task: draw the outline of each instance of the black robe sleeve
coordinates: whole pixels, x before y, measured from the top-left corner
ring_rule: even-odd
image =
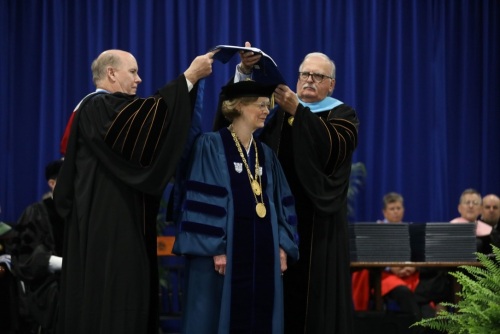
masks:
[[[260,137],[262,141],[269,145],[282,159],[282,151],[286,151],[285,155],[291,154],[291,158],[285,158],[282,163],[292,163],[294,167],[294,173],[297,177],[307,196],[319,211],[325,214],[330,214],[339,210],[346,200],[353,152],[357,145],[357,131],[359,122],[354,109],[344,104],[338,106],[330,111],[315,113],[311,112],[309,108],[299,104],[297,108],[292,127],[288,123],[289,114],[279,108],[264,129]]]
[[[73,181],[77,172],[76,168],[78,140],[81,140],[89,149],[87,154],[92,155],[92,160],[97,160],[104,168],[121,182],[141,192],[154,196],[161,196],[166,185],[173,175],[178,161],[182,153],[189,130],[194,102],[197,90],[197,85],[188,93],[186,78],[182,75],[168,84],[151,97],[141,98],[120,93],[110,94],[96,94],[83,101],[75,116],[70,135],[66,157],[54,193],[57,209],[62,216],[66,216],[71,209],[75,194]],[[85,153],[80,152],[78,157],[80,166],[85,166]],[[97,168],[89,165],[88,168]]]
[[[294,162],[296,173],[308,195],[316,207],[323,213],[330,214],[337,211],[345,204],[346,196],[348,190],[352,159],[352,155],[357,145],[358,120],[354,109],[344,104],[338,106],[330,111],[327,117],[319,117],[308,109],[299,104],[292,127],[292,138],[294,150]]]
[[[53,253],[54,246],[54,242],[51,231],[49,219],[47,211],[42,203],[35,203],[26,208],[18,220],[15,226],[15,236],[13,240],[11,253],[12,257],[12,269],[16,276],[21,280],[28,282],[44,279],[49,274],[48,265],[50,257]]]

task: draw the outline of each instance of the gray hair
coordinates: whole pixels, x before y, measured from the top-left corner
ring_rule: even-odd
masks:
[[[112,52],[105,52],[100,55],[92,62],[91,67],[93,83],[97,86],[98,82],[102,80],[106,77],[106,71],[108,66],[115,68],[120,65],[120,59],[117,55]]]
[[[464,199],[465,195],[475,195],[479,196],[480,200],[480,203],[482,203],[482,197],[480,193],[480,192],[473,188],[469,188],[465,190],[464,190],[461,195],[459,201],[459,203],[462,203],[463,199]]]
[[[313,52],[306,55],[303,60],[299,67],[299,71],[302,71],[302,66],[305,60],[312,56],[315,56],[323,58],[326,61],[330,63],[332,69],[331,74],[331,76],[334,80],[336,76],[336,68],[335,64],[326,54],[319,52]]]

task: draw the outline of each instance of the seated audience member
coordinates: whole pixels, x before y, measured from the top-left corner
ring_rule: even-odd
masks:
[[[15,226],[16,235],[13,240],[11,253],[12,259],[12,271],[21,283],[22,291],[20,291],[21,308],[26,306],[25,315],[26,321],[33,321],[33,326],[37,333],[55,333],[55,319],[58,302],[59,280],[59,275],[62,265],[62,256],[64,227],[62,218],[56,212],[53,199],[51,195],[56,183],[57,177],[62,164],[62,160],[51,161],[45,168],[45,175],[50,191],[42,200],[27,207],[22,214]]]
[[[478,219],[482,212],[482,201],[481,194],[474,189],[470,188],[463,191],[460,197],[458,209],[460,216],[450,221],[452,223],[475,223],[476,225],[477,251],[487,254],[491,253],[491,240],[490,236],[492,231],[492,226],[485,223]]]
[[[412,314],[418,321],[423,317],[432,317],[435,313],[434,309],[430,304],[429,298],[419,298],[414,293],[420,283],[419,272],[415,267],[407,266],[403,267],[387,267],[382,274],[381,291],[382,295],[386,301],[394,300],[397,303],[401,312]],[[402,195],[392,192],[385,195],[383,199],[383,207],[382,212],[385,219],[377,221],[377,223],[402,223],[404,214],[404,201]],[[359,310],[363,307],[359,301],[364,299],[367,303],[369,297],[365,296],[359,296],[356,287],[360,287],[359,280],[368,277],[368,270],[353,273],[353,294],[355,309]]]
[[[15,297],[16,286],[15,285],[15,280],[10,270],[11,261],[8,252],[8,247],[13,234],[13,230],[9,224],[0,221],[0,333],[18,333],[17,329],[17,317],[16,306],[17,300]]]
[[[489,194],[484,196],[482,201],[483,203],[481,216],[480,220],[488,224],[494,228],[499,229],[500,227],[498,223],[500,222],[500,199],[497,195],[493,194]]]
[[[490,235],[490,242],[497,247],[500,247],[500,198],[494,194],[490,194],[483,197],[483,206],[481,215],[480,220],[493,227],[493,229]]]

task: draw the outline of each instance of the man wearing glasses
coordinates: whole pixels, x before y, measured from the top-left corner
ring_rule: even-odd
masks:
[[[487,254],[492,252],[491,249],[491,237],[492,227],[477,218],[482,214],[482,198],[480,193],[474,189],[470,188],[463,191],[460,197],[458,208],[460,216],[450,221],[452,223],[475,223],[476,225],[477,251]]]
[[[331,97],[335,87],[335,65],[329,57],[322,53],[315,52],[306,55],[299,68],[296,93],[284,84],[278,85],[274,93],[275,101],[279,106],[261,134],[260,139],[275,151],[281,163],[295,199],[298,223],[300,259],[296,264],[290,264],[288,270],[284,275],[285,333],[337,333],[348,334],[353,332],[348,240],[347,195],[353,152],[357,146],[358,120],[355,110],[341,101]],[[240,53],[241,62],[237,67],[235,82],[252,75],[253,66],[260,60],[260,54]],[[251,47],[247,41],[246,47]]]

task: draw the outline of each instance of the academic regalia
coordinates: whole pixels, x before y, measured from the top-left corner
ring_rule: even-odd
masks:
[[[209,334],[242,333],[283,333],[283,297],[279,247],[286,252],[290,263],[298,259],[295,228],[296,222],[293,197],[276,156],[268,147],[257,142],[258,161],[262,169],[262,180],[263,198],[267,211],[266,216],[260,219],[255,212],[256,204],[247,173],[230,132],[226,127],[217,132],[203,134],[196,143],[186,183],[186,192],[181,219],[178,223],[174,252],[186,256],[185,307],[183,311],[183,333]],[[226,271],[224,276],[215,271],[213,255],[227,255]],[[247,158],[252,170],[255,163],[255,149],[253,145]]]
[[[328,98],[318,103],[312,104],[300,103],[294,117],[280,109],[276,111],[274,116],[265,127],[259,138],[277,153],[296,202],[301,259],[284,274],[285,297],[285,333],[330,333],[347,334],[353,332],[352,317],[352,308],[348,239],[347,197],[353,152],[357,145],[358,120],[355,112],[352,108],[333,98]]]
[[[16,285],[17,281],[11,271],[10,249],[13,237],[15,232],[9,224],[0,221],[0,333],[15,333],[19,326],[19,315],[17,286]]]
[[[458,217],[450,221],[450,223],[464,223],[469,224],[474,223],[476,226],[475,230],[476,240],[476,251],[485,254],[492,254],[492,249],[491,244],[496,242],[495,238],[497,237],[493,227],[479,219],[478,218],[475,222],[471,222],[466,219],[462,217]]]
[[[20,301],[32,319],[43,328],[44,333],[55,333],[55,327],[58,304],[59,282],[59,272],[54,273],[49,270],[49,260],[51,256],[62,256],[64,225],[62,218],[56,212],[53,199],[49,197],[40,202],[32,204],[25,209],[15,225],[15,236],[12,243],[12,270],[18,280],[22,281],[24,291],[20,291]]]
[[[162,193],[173,173],[184,148],[183,144],[188,134],[197,86],[189,94],[185,77],[181,76],[161,89],[156,95],[143,99],[132,95],[99,93],[92,95],[83,101],[74,117],[64,164],[59,175],[54,194],[57,209],[66,221],[61,290],[61,303],[59,317],[59,333],[103,334],[116,333],[157,333],[159,317],[158,310],[158,280],[156,250],[156,218]]]

